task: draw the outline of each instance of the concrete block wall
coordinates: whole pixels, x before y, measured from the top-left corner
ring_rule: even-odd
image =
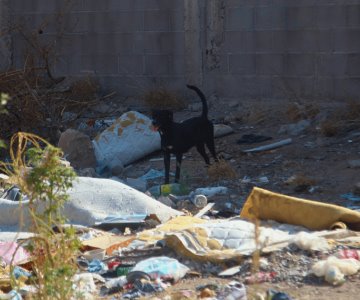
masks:
[[[296,1],[276,0],[268,1],[226,0],[225,9],[224,42],[220,45],[221,59],[221,68],[208,73],[205,81],[209,82],[213,88],[221,94],[230,97],[241,95],[245,97],[289,97],[293,98],[304,97],[314,99],[359,99],[360,91],[360,1],[350,0],[308,0]]]
[[[201,85],[207,94],[216,93],[220,96],[234,98],[291,98],[304,97],[312,99],[359,99],[360,90],[360,0],[303,0],[299,1],[279,0],[70,0],[0,0],[0,15],[10,14],[9,22],[23,24],[25,29],[33,31],[40,44],[54,43],[53,69],[56,76],[64,75],[78,77],[93,74],[98,77],[104,89],[116,90],[123,95],[133,95],[155,84],[162,84],[170,88],[183,90],[185,83],[190,82]],[[20,67],[24,64],[24,54],[29,45],[19,34],[12,34],[12,47],[0,42],[0,53],[11,58],[13,66]]]
[[[155,84],[163,84],[172,88],[182,85],[179,81],[184,82],[184,27],[183,0],[62,0],[9,0],[11,15],[14,24],[24,24],[25,30],[30,29],[41,45],[54,44],[54,52],[56,56],[51,58],[55,76],[70,76],[75,78],[90,75],[96,76],[100,81],[102,88],[109,90],[116,90],[123,95],[131,95],[147,88]],[[13,36],[13,52],[14,66],[23,67],[25,49],[29,48],[30,44],[17,34]],[[38,34],[40,28],[42,33]]]

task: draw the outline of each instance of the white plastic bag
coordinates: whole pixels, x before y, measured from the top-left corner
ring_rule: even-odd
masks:
[[[316,236],[313,234],[305,232],[301,232],[297,234],[296,234],[294,238],[294,242],[300,249],[304,250],[321,251],[325,251],[330,249],[330,247],[327,241],[324,237],[320,237]]]
[[[165,279],[174,279],[172,280],[177,281],[180,279],[185,276],[185,275],[189,270],[189,268],[181,263],[175,259],[164,256],[159,257],[154,257],[141,261],[134,266],[130,271],[141,271],[147,273],[152,279],[156,279],[160,278]]]
[[[324,260],[320,261],[314,264],[312,268],[312,272],[317,276],[320,277],[324,276],[326,281],[334,285],[340,284],[344,282],[344,275],[351,275],[355,274],[359,271],[360,267],[360,262],[354,259],[339,259],[335,256],[331,256]]]

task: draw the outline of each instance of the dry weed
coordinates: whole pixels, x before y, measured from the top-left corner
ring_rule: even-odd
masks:
[[[215,181],[219,180],[230,179],[234,179],[238,176],[237,175],[236,171],[233,169],[229,163],[222,159],[219,160],[219,161],[209,166],[208,171],[208,175],[211,180],[215,180]]]
[[[306,190],[312,186],[316,184],[316,181],[313,179],[301,173],[290,177],[285,183],[293,187],[295,191],[301,192]]]
[[[172,109],[176,110],[185,108],[186,106],[184,100],[180,97],[174,92],[162,87],[158,88],[156,88],[149,90],[144,93],[143,98],[147,106],[151,108],[152,109]]]
[[[267,114],[262,108],[258,107],[251,107],[244,117],[244,119],[243,117],[245,123],[255,124],[259,124],[265,121]]]
[[[73,100],[84,101],[91,99],[93,99],[96,94],[99,90],[99,83],[94,79],[96,78],[88,77],[73,82],[71,85],[71,95]]]
[[[360,124],[360,101],[349,101],[344,109],[338,109],[328,116],[328,118],[320,124],[320,130],[323,135],[329,137],[333,136],[349,131],[359,128]]]
[[[306,119],[311,119],[315,117],[320,111],[319,107],[316,105],[311,103],[305,104],[300,104],[296,102],[292,102],[288,107],[286,111],[286,115],[289,120],[295,122]]]

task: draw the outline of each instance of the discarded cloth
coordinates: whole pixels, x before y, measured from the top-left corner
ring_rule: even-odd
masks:
[[[155,214],[163,222],[174,216],[182,214],[181,212],[177,211],[134,189],[122,183],[113,180],[100,178],[77,177],[72,187],[67,192],[70,200],[65,203],[63,210],[65,217],[68,219],[69,223],[87,226],[91,226],[98,222],[101,222],[116,212],[117,215],[145,214]],[[18,226],[21,214],[23,218],[24,225],[30,224],[30,220],[28,210],[29,201],[25,200],[18,202],[0,198],[0,226]]]
[[[158,241],[164,241],[166,245],[182,255],[198,261],[211,261],[215,263],[220,263],[229,259],[236,259],[251,254],[258,249],[265,253],[279,250],[285,247],[292,243],[299,243],[300,238],[306,249],[329,249],[321,237],[328,239],[335,240],[342,239],[350,236],[354,237],[357,233],[344,229],[333,231],[309,232],[308,233],[304,242],[304,231],[307,232],[307,228],[274,222],[262,222],[258,228],[251,222],[238,217],[229,219],[217,220],[205,220],[194,217],[186,216],[180,216],[152,229],[141,232],[137,235],[137,239],[144,241],[150,244],[154,244]],[[257,234],[257,243],[255,238]]]
[[[346,223],[347,227],[353,230],[360,230],[360,212],[354,211],[340,206],[298,198],[276,193],[256,187],[255,186],[246,201],[242,210],[240,216],[247,219],[274,220],[283,223],[303,226],[312,230],[321,230],[330,229],[334,223],[339,222]]]
[[[8,264],[12,263],[16,265],[22,262],[26,262],[29,258],[30,256],[28,252],[21,246],[20,246],[15,242],[0,242],[0,256],[4,262]]]

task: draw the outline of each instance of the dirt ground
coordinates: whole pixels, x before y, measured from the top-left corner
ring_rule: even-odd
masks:
[[[210,177],[202,159],[195,149],[186,154],[182,167],[182,180],[191,188],[222,185],[231,189],[230,200],[234,204],[233,211],[240,211],[242,206],[253,186],[258,186],[272,191],[303,198],[351,207],[358,203],[341,198],[342,194],[353,192],[356,184],[360,182],[359,168],[349,166],[349,160],[360,160],[360,129],[358,119],[354,120],[354,106],[343,104],[339,106],[320,106],[309,103],[298,104],[286,103],[275,108],[258,103],[256,107],[236,104],[228,105],[224,103],[210,104],[210,117],[217,123],[226,123],[234,129],[233,133],[216,139],[216,149],[236,173],[236,178],[215,179]],[[359,275],[347,280],[342,286],[333,287],[321,280],[309,280],[295,284],[287,281],[247,286],[249,296],[271,288],[286,292],[295,299],[359,299],[360,284]],[[126,176],[133,177],[139,176],[151,168],[162,170],[163,166],[162,160],[152,162],[151,158],[161,158],[161,153],[156,153],[134,164],[127,169]],[[184,279],[167,290],[166,295],[181,289],[193,289],[197,286],[206,283],[236,280],[236,275],[234,278],[222,279],[215,277]],[[292,138],[292,143],[276,149],[249,154],[243,153],[243,150],[275,142],[287,138]],[[245,134],[267,135],[273,139],[260,143],[240,144],[236,142]],[[305,119],[310,121],[307,128],[295,134],[281,128]],[[185,111],[174,114],[179,121],[200,113]],[[172,171],[175,171],[175,161],[172,159]],[[228,199],[217,199],[222,202]],[[355,114],[355,119],[360,115]]]

